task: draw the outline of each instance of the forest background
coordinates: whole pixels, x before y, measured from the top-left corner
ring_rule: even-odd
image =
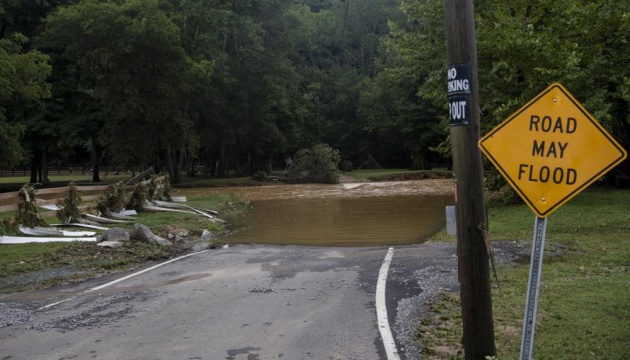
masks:
[[[215,176],[245,175],[285,167],[285,159],[300,150],[323,142],[340,151],[343,168],[375,166],[423,169],[449,164],[449,152],[443,0],[1,0],[0,5],[0,168],[31,168],[31,182],[47,183],[49,166],[73,166],[93,169],[92,181],[99,182],[99,167],[139,170],[151,166],[168,172],[176,184],[183,173],[193,173],[200,167]],[[630,2],[611,0],[578,0],[563,2],[547,0],[479,1],[475,3],[482,132],[488,131],[553,82],[561,82],[626,149],[630,144]]]

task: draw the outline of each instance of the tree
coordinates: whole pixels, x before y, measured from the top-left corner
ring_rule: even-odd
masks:
[[[407,166],[418,169],[430,169],[434,163],[439,162],[440,157],[431,149],[439,145],[445,136],[444,127],[440,121],[439,109],[429,102],[417,96],[418,73],[412,76],[404,77],[394,71],[384,70],[377,75],[370,85],[361,95],[360,114],[365,120],[364,130],[376,137],[381,147],[379,158],[384,159],[389,165]]]
[[[310,4],[311,12],[304,15],[308,29],[298,43],[298,51],[303,60],[301,64],[302,82],[301,86],[309,113],[306,119],[304,129],[304,139],[310,143],[325,142],[340,150],[344,158],[358,164],[374,154],[379,161],[388,162],[393,157],[381,147],[380,137],[364,130],[367,126],[365,117],[369,111],[359,111],[361,94],[368,89],[369,79],[375,76],[378,70],[376,60],[379,53],[379,41],[388,31],[388,20],[395,19],[400,15],[395,1],[348,1],[343,2],[329,2],[322,4]]]
[[[53,96],[50,96],[35,106],[14,102],[7,107],[7,112],[14,119],[24,125],[25,131],[22,141],[22,146],[25,150],[25,156],[31,158],[31,182],[48,183],[47,171],[48,157],[49,152],[59,152],[57,146],[63,146],[64,141],[60,141],[57,130],[58,124],[48,124],[48,117],[44,114]],[[62,3],[73,3],[77,0],[57,0],[41,1],[14,0],[5,2],[0,13],[0,38],[9,38],[16,34],[24,35],[29,38],[34,38],[40,29],[41,19]],[[24,42],[20,44],[25,52],[30,52],[34,46],[32,42]]]
[[[24,154],[20,141],[21,136],[24,131],[24,124],[14,121],[20,118],[13,111],[17,108],[22,108],[24,112],[41,109],[42,101],[50,96],[50,86],[46,80],[51,71],[48,57],[35,49],[27,52],[23,51],[23,45],[27,43],[27,38],[16,32],[11,38],[0,38],[0,89],[0,166],[15,166],[21,162]],[[10,107],[12,111],[7,115],[7,111]]]
[[[630,26],[630,5],[611,0],[600,0],[584,2],[558,3],[546,0],[533,2],[521,0],[502,3],[483,1],[475,4],[482,131],[487,132],[553,82],[559,82],[569,89],[584,106],[626,147],[630,144],[630,135],[628,84],[629,68],[618,65],[628,63],[630,54],[627,30]],[[417,79],[416,87],[419,96],[447,115],[446,68],[442,0],[411,0],[400,3],[407,22],[389,25],[392,29],[384,44],[391,59],[387,62],[387,71],[402,79],[409,77]],[[443,144],[448,148],[448,137],[443,137]]]
[[[193,65],[182,50],[179,30],[160,8],[157,0],[135,0],[121,3],[86,1],[79,4],[60,8],[45,20],[46,30],[41,39],[42,46],[60,55],[58,62],[67,71],[74,71],[78,76],[75,92],[89,94],[98,104],[102,127],[98,143],[105,145],[112,161],[120,166],[131,167],[146,167],[157,162],[165,163],[174,182],[179,181],[178,155],[191,136],[190,121],[185,115],[186,84]]]
[[[379,38],[387,32],[387,20],[397,13],[396,1],[343,2],[294,0],[234,1],[199,0],[59,1],[32,3],[16,0],[15,14],[31,14],[35,24],[53,8],[59,7],[43,21],[42,32],[34,25],[31,32],[38,35],[38,47],[54,59],[54,98],[49,102],[46,113],[34,120],[32,128],[43,131],[33,135],[33,144],[46,144],[47,149],[57,151],[56,147],[92,150],[94,179],[98,179],[98,166],[101,156],[111,163],[132,168],[150,165],[167,168],[176,182],[182,168],[202,159],[223,177],[230,171],[242,174],[268,169],[299,148],[327,140],[340,147],[347,157],[356,158],[377,152],[379,138],[363,132],[365,125],[358,112],[360,94],[377,70],[375,63]],[[135,139],[134,134],[152,135]]]
[[[292,182],[300,183],[304,182],[315,183],[338,183],[339,179],[338,172],[338,166],[341,158],[338,150],[332,148],[326,144],[318,144],[309,149],[301,149],[295,154],[295,158],[289,170],[288,177]]]
[[[197,83],[190,104],[190,112],[200,139],[200,146],[209,164],[218,164],[217,174],[223,178],[230,169],[241,174],[252,174],[258,170],[268,170],[275,154],[284,153],[287,142],[286,136],[293,136],[296,112],[300,110],[300,98],[297,89],[297,76],[292,59],[294,55],[295,28],[300,26],[300,19],[294,16],[292,2],[264,1],[245,2],[241,1],[217,3],[209,1],[195,2],[181,2],[176,6],[179,10],[174,19],[182,31],[186,52],[194,61],[210,63],[213,71]]]

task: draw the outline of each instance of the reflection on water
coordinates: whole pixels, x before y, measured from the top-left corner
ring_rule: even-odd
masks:
[[[340,246],[366,246],[395,245],[419,243],[445,225],[445,206],[453,204],[453,179],[431,179],[417,181],[373,182],[360,182],[331,185],[313,184],[201,189],[187,189],[182,191],[183,195],[232,193],[252,203],[252,208],[234,218],[225,218],[240,231],[221,240],[227,243],[250,243]]]
[[[428,236],[439,230],[445,223],[445,206],[452,203],[452,195],[385,195],[381,196],[368,196],[348,197],[342,196],[257,200],[252,201],[252,208],[236,217],[225,219],[243,230],[221,240],[226,243],[254,243],[333,246],[370,246],[412,244],[421,242]]]

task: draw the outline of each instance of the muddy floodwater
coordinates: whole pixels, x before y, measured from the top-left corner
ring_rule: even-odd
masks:
[[[203,189],[204,193],[232,193],[251,202],[251,208],[239,215],[225,218],[235,230],[234,234],[220,239],[224,243],[244,243],[334,246],[377,246],[421,243],[429,236],[442,228],[445,223],[445,206],[453,204],[453,181],[448,178],[416,181],[349,183],[330,185],[311,184],[303,185],[274,185],[270,186]],[[199,193],[200,189],[183,191],[190,194]]]

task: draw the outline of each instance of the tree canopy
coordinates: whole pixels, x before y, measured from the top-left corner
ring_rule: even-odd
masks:
[[[199,164],[216,176],[248,174],[284,167],[284,159],[302,149],[325,143],[338,150],[342,161],[355,167],[371,166],[427,168],[448,163],[449,151],[443,6],[441,0],[115,0],[70,0],[42,1],[12,0],[0,7],[0,167],[31,165],[33,179],[46,180],[44,169],[50,164],[92,167],[97,181],[99,164],[124,170],[151,167],[168,171],[176,182],[183,172],[192,173]],[[552,82],[561,82],[626,148],[630,143],[629,4],[611,0],[578,1],[567,3],[519,0],[507,2],[475,1],[482,127],[487,132]]]
[[[11,38],[0,38],[0,166],[16,166],[23,160],[23,150],[20,143],[20,139],[24,131],[24,126],[14,118],[19,118],[18,112],[25,112],[32,108],[37,108],[41,106],[43,100],[50,97],[50,84],[46,81],[51,72],[51,67],[48,62],[49,57],[36,50],[25,51],[24,46],[29,40],[20,33],[14,33]]]
[[[578,1],[564,3],[542,0],[533,2],[524,0],[507,2],[479,1],[475,8],[478,57],[480,102],[484,133],[495,126],[552,83],[561,82],[626,148],[630,143],[630,121],[628,89],[630,51],[627,30],[630,25],[630,5],[612,0]],[[401,79],[410,74],[418,80],[417,95],[446,110],[446,65],[442,2],[438,0],[411,0],[403,3],[402,8],[407,16],[406,24],[393,26],[387,41],[389,49],[400,64],[386,71]],[[448,113],[442,110],[442,117]]]

